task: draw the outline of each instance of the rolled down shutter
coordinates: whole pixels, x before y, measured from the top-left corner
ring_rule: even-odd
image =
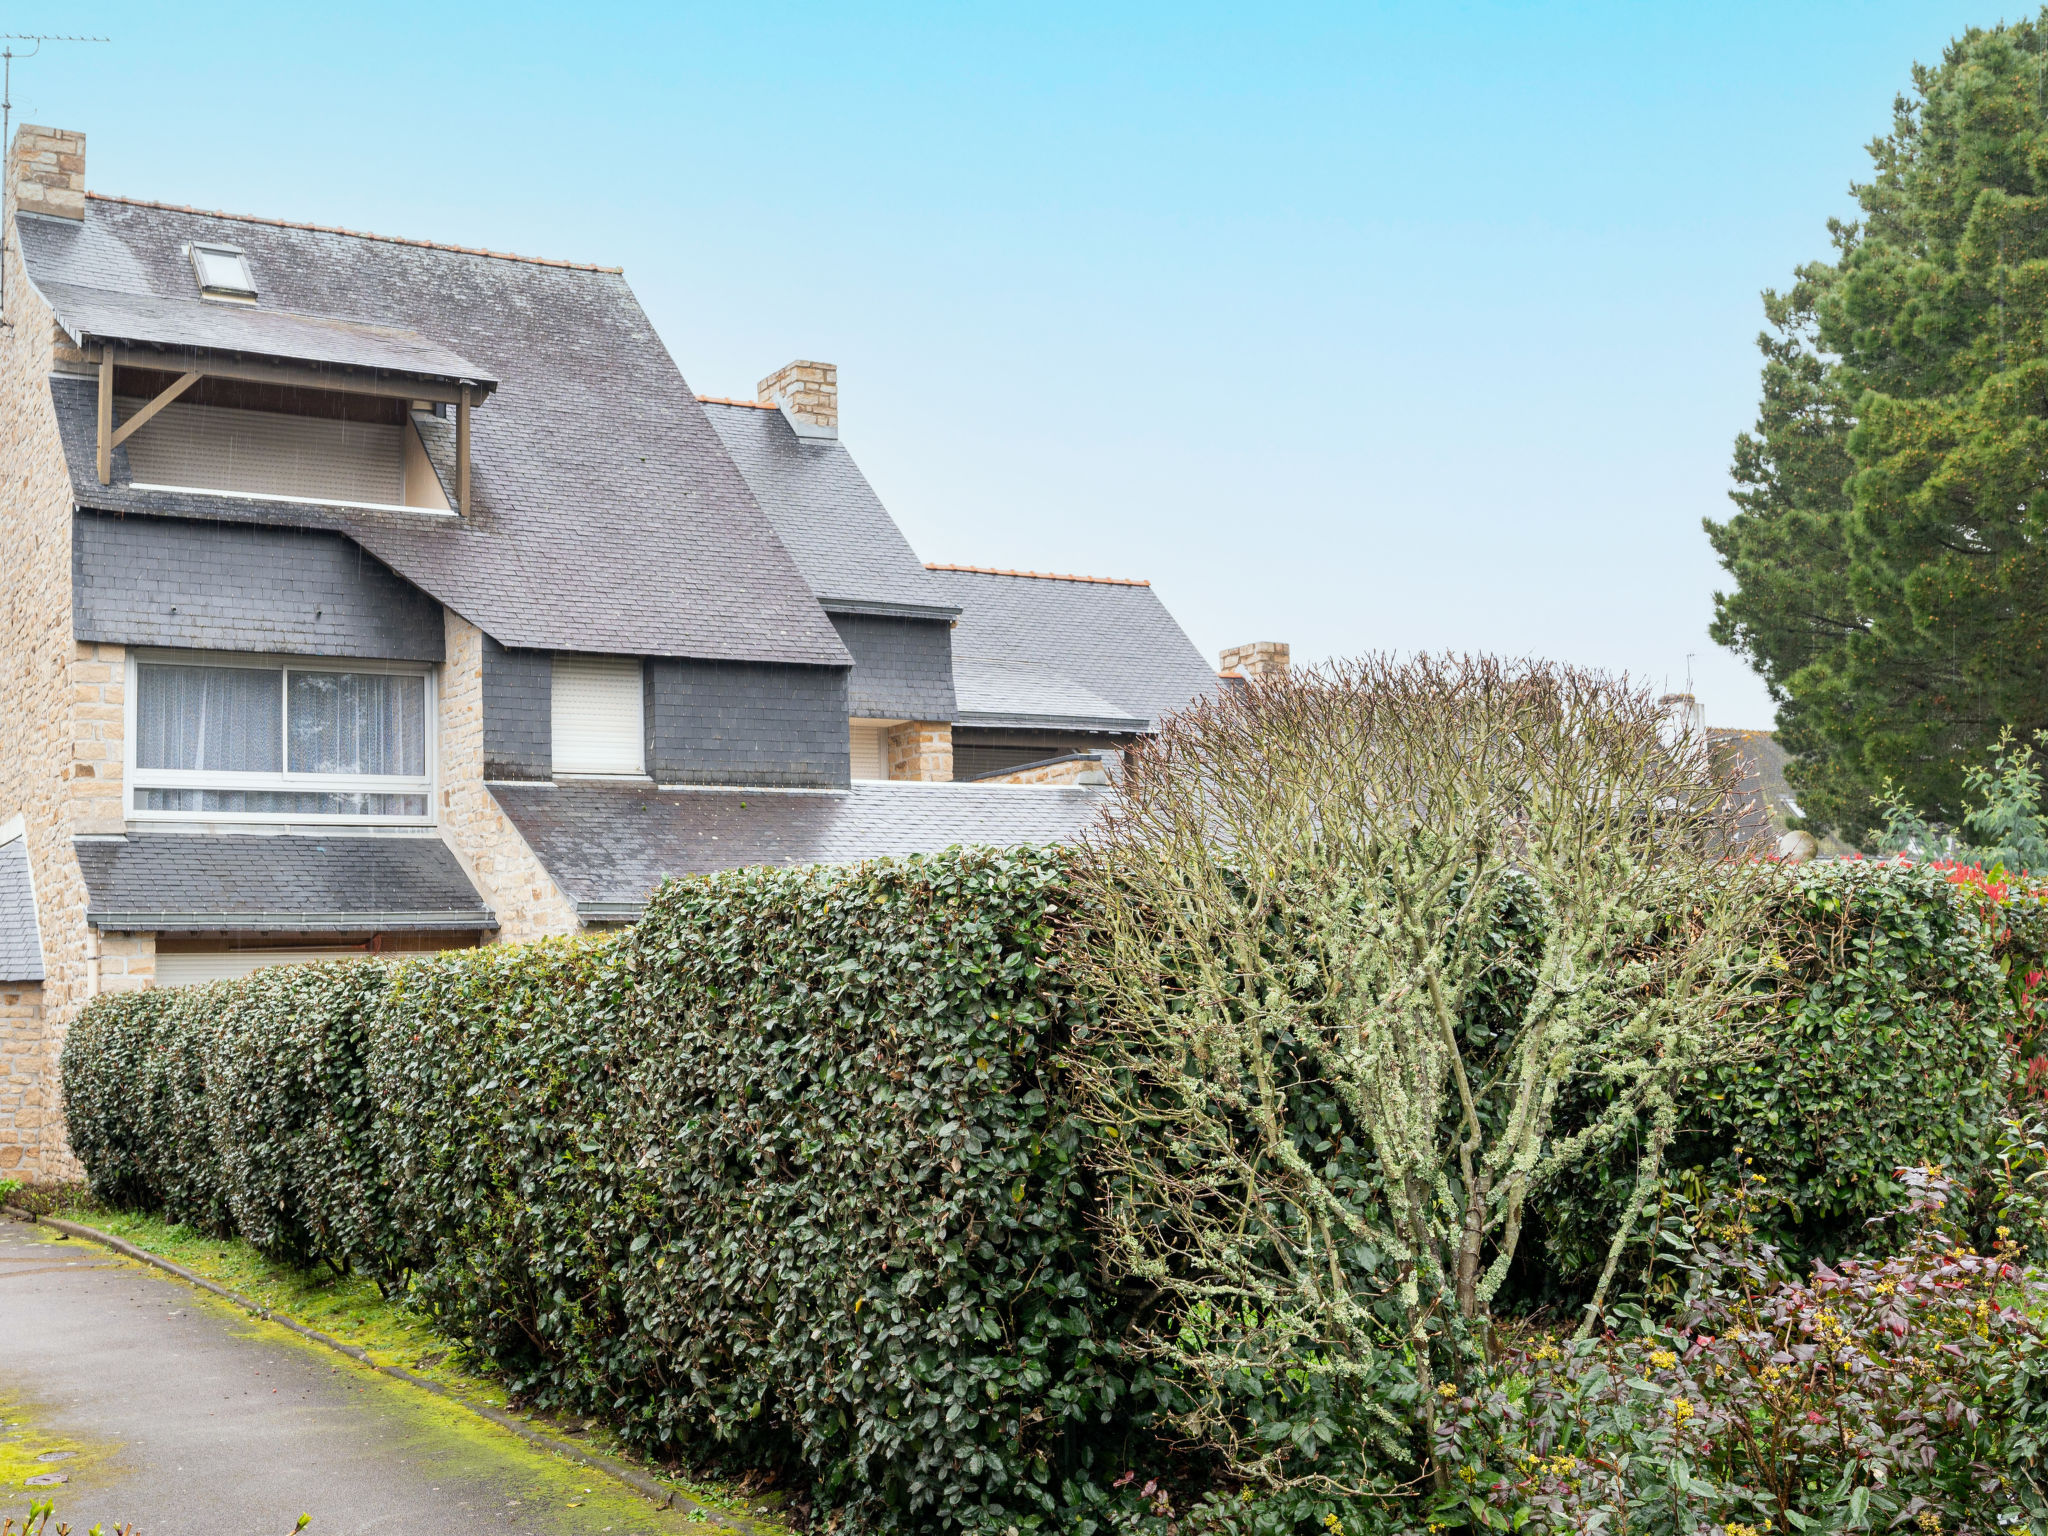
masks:
[[[405,505],[405,437],[412,427],[174,403],[146,424],[125,444],[134,483],[385,506]],[[123,397],[116,402],[117,420],[125,422],[144,402]]]
[[[182,986],[218,980],[239,979],[265,967],[314,961],[362,954],[363,950],[347,948],[309,948],[305,949],[246,950],[158,953],[155,964],[155,984],[160,987]]]
[[[556,655],[553,664],[552,709],[552,759],[555,773],[637,775],[645,772],[645,740],[641,663],[633,658]]]
[[[887,725],[856,721],[850,724],[851,778],[863,781],[886,780],[888,776]]]

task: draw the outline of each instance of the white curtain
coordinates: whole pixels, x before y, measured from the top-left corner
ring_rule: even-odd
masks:
[[[305,773],[423,776],[425,772],[424,678],[389,674],[292,671],[289,675],[290,770]]]
[[[137,765],[145,769],[277,772],[282,768],[282,678],[279,672],[246,668],[143,665],[138,667]]]

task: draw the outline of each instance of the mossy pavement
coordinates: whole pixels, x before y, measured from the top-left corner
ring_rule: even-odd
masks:
[[[730,1523],[779,1536],[770,1507],[730,1489],[677,1482],[677,1492],[701,1507],[663,1510],[608,1476],[543,1450],[453,1402],[379,1372],[99,1245],[60,1237],[51,1229],[0,1220],[0,1361],[0,1515],[21,1516],[32,1497],[51,1497],[75,1531],[96,1520],[137,1522],[155,1536],[220,1529],[289,1532],[298,1512],[313,1513],[312,1533],[405,1528],[436,1515],[472,1528],[558,1533],[686,1532],[730,1536]],[[487,1405],[504,1408],[503,1387],[466,1369],[449,1343],[366,1281],[275,1266],[246,1246],[132,1215],[78,1209],[65,1215],[165,1258],[278,1312]],[[595,1450],[614,1451],[595,1426],[552,1426]],[[55,1474],[66,1483],[29,1485]]]

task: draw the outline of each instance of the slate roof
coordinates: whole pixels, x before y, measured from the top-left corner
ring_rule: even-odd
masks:
[[[1071,727],[1110,731],[1129,730],[1133,718],[1150,724],[1218,687],[1216,674],[1147,583],[975,571],[932,567],[939,588],[963,610],[952,635],[961,726],[1040,726],[1048,723],[1043,713],[1052,692],[1075,701],[1091,695],[1107,703],[1113,712],[1086,726],[1070,719]]]
[[[1108,792],[1092,788],[856,783],[850,790],[821,792],[701,790],[664,791],[628,784],[576,783],[556,786],[493,784],[491,792],[586,920],[631,919],[661,878],[744,867],[857,862],[868,858],[936,852],[955,845],[1015,846],[1076,840],[1091,826]]]
[[[782,410],[712,400],[704,402],[709,419],[814,593],[830,609],[951,618],[956,609],[920,561],[846,448],[837,441],[800,440]]]
[[[1024,728],[1140,732],[1149,728],[1149,717],[1135,715],[1090,690],[1047,661],[1004,660],[955,654],[954,679],[960,724],[1000,724]]]
[[[134,316],[162,309],[182,328],[267,325],[289,316],[297,342],[328,321],[324,334],[397,350],[378,356],[454,359],[500,382],[473,417],[472,516],[355,511],[304,504],[133,490],[125,453],[117,450],[114,487],[96,483],[92,380],[57,376],[51,386],[78,504],[86,508],[337,529],[507,646],[843,666],[850,657],[620,274],[88,195],[83,221],[20,213],[14,221],[30,281],[80,327],[93,304]],[[228,241],[245,251],[269,321],[200,301],[185,247],[194,240]],[[435,422],[428,449],[448,476],[450,424]]]
[[[495,386],[495,378],[467,359],[408,328],[289,313],[259,307],[123,293],[52,281],[40,286],[63,328],[75,338],[105,339],[133,345],[243,354],[298,363],[374,371],[400,377]]]
[[[78,841],[74,846],[88,892],[88,923],[103,930],[140,931],[249,930],[308,931],[496,929],[497,923],[446,845],[434,836],[198,835],[163,833]]]
[[[1735,771],[1737,797],[1744,810],[1739,822],[1746,833],[1775,841],[1789,830],[1789,819],[1804,816],[1784,774],[1789,755],[1772,732],[1753,729],[1709,728],[1707,735],[1717,766]],[[1831,834],[1821,834],[1818,839],[1823,856],[1840,857],[1854,850]]]
[[[0,982],[41,982],[45,975],[25,837],[17,836],[0,846]]]

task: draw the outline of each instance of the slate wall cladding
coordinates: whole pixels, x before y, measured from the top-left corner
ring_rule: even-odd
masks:
[[[552,775],[552,656],[550,652],[507,649],[486,634],[482,638],[483,771],[486,780],[546,780]]]
[[[952,670],[950,621],[833,613],[828,616],[855,663],[848,680],[848,712],[855,718],[951,721],[957,715]]]
[[[647,764],[656,783],[799,787],[846,787],[850,782],[847,675],[845,669],[659,658],[647,662]]]
[[[440,662],[445,641],[439,604],[342,535],[329,532],[139,517],[111,517],[80,511],[73,517],[72,600],[75,639],[133,645]]]

